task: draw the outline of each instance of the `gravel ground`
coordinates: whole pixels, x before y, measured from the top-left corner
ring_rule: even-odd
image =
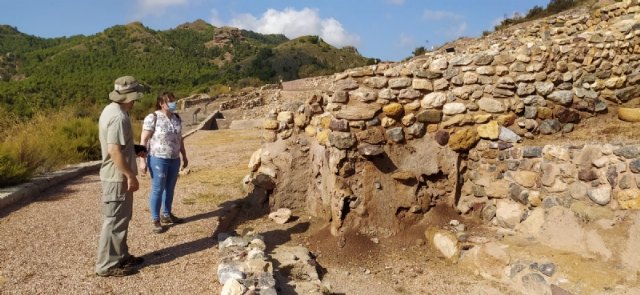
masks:
[[[134,212],[129,233],[130,253],[146,258],[137,275],[121,278],[101,278],[94,274],[95,252],[102,219],[99,209],[100,182],[97,173],[51,188],[33,202],[18,205],[0,212],[0,294],[219,294],[222,287],[217,281],[215,272],[219,259],[212,233],[222,231],[218,226],[227,201],[244,197],[240,180],[248,172],[246,164],[250,156],[260,145],[260,130],[219,130],[198,132],[185,140],[190,160],[190,173],[179,178],[174,203],[174,214],[185,218],[186,223],[174,226],[162,234],[152,234],[148,209],[149,178],[140,177],[141,189],[134,194]],[[254,219],[243,219],[241,213],[233,226],[238,232],[246,228],[252,228],[263,234],[270,249],[283,245],[304,245],[316,255],[325,280],[336,294],[510,294],[500,287],[472,276],[458,267],[433,256],[425,247],[414,245],[421,232],[405,239],[395,238],[381,240],[377,245],[365,237],[353,236],[347,240],[347,247],[337,247],[337,240],[329,234],[326,226],[301,212],[296,212],[296,221],[282,225],[273,224],[264,216]]]
[[[221,170],[245,166],[251,154],[260,144],[257,131],[225,131],[198,132],[186,140],[192,172],[179,180],[174,201],[174,214],[185,218],[186,223],[174,226],[162,234],[152,234],[148,208],[149,178],[140,177],[141,189],[134,194],[134,211],[129,233],[129,245],[131,254],[145,258],[145,262],[136,275],[122,278],[101,278],[94,274],[97,241],[102,221],[102,217],[99,209],[100,182],[97,173],[85,176],[62,185],[51,188],[36,200],[27,204],[19,204],[0,212],[0,293],[7,294],[217,294],[221,287],[217,282],[215,272],[218,261],[217,252],[211,235],[216,228],[219,215],[218,200],[206,199],[216,190],[216,186],[196,179],[209,168]],[[223,196],[230,198],[243,196],[236,190]],[[241,138],[246,140],[234,141],[227,138]]]

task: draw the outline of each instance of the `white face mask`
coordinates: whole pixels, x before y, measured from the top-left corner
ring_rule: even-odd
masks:
[[[177,103],[175,102],[168,102],[167,105],[169,111],[173,113],[175,113],[177,109]]]

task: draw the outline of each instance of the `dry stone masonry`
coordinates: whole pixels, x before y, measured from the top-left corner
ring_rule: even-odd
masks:
[[[253,154],[249,167],[251,172],[244,179],[251,203],[267,212],[282,208],[303,209],[329,224],[333,235],[339,237],[350,231],[372,236],[389,237],[419,222],[437,205],[443,205],[502,229],[504,234],[519,232],[545,240],[553,248],[579,252],[582,257],[599,257],[635,269],[640,266],[640,259],[627,259],[628,252],[618,253],[607,247],[598,230],[583,234],[577,220],[620,220],[627,209],[640,209],[640,146],[620,143],[603,143],[530,145],[540,136],[570,133],[579,128],[584,120],[608,113],[617,114],[621,125],[640,121],[640,84],[640,7],[637,0],[626,0],[605,6],[578,9],[495,33],[481,39],[455,41],[447,50],[431,52],[402,63],[377,65],[353,69],[328,77],[331,86],[320,94],[311,96],[295,110],[274,110],[264,122],[265,145]],[[471,264],[482,276],[498,280],[517,280],[520,287],[537,294],[545,294],[567,280],[568,274],[549,261],[512,261],[504,246],[470,235],[455,229],[430,228],[425,233],[428,243],[438,249],[446,258]],[[558,222],[566,226],[575,226],[574,236],[566,237],[553,231],[553,224]]]
[[[631,106],[640,94],[640,8],[637,2],[627,0],[593,10],[573,11],[492,35],[456,49],[457,53],[433,52],[399,64],[382,64],[350,70],[334,75],[330,89],[310,98],[295,111],[272,112],[264,123],[266,145],[252,157],[251,173],[245,180],[257,204],[266,204],[271,208],[287,207],[302,208],[331,222],[334,234],[339,235],[344,226],[375,234],[392,235],[418,220],[438,201],[446,202],[466,213],[480,201],[488,218],[497,198],[527,205],[524,200],[544,199],[547,194],[567,192],[588,188],[589,201],[602,206],[609,204],[610,196],[622,188],[613,185],[606,175],[619,175],[627,190],[633,185],[635,162],[607,159],[602,167],[564,167],[571,163],[551,162],[542,156],[542,147],[518,147],[524,139],[543,135],[572,132],[586,118],[621,109],[620,117],[630,121],[638,121],[637,110]],[[545,157],[557,150],[562,147],[545,147]],[[613,148],[602,148],[599,153],[604,154]]]

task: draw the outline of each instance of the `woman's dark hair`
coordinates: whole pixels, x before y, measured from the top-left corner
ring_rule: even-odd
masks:
[[[168,91],[164,91],[157,96],[156,109],[156,110],[160,110],[161,108],[161,104],[168,101],[169,100],[175,100],[175,97],[173,93]]]

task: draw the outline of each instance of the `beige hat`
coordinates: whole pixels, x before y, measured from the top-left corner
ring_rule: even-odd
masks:
[[[147,88],[143,85],[139,83],[134,77],[130,76],[124,76],[118,78],[115,80],[114,89],[109,95],[109,100],[119,103],[126,103],[140,99]]]

